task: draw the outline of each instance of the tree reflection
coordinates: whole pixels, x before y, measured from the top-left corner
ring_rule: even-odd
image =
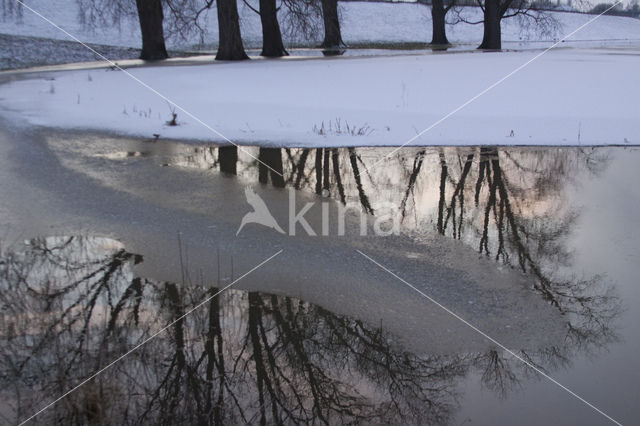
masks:
[[[570,269],[572,260],[567,241],[573,232],[579,212],[567,202],[566,191],[570,190],[569,185],[577,185],[576,177],[598,175],[609,165],[606,150],[589,148],[556,149],[504,149],[492,146],[473,148],[407,148],[378,163],[385,154],[384,149],[364,148],[345,148],[285,149],[284,162],[281,148],[258,148],[261,163],[250,160],[258,169],[258,182],[274,184],[277,188],[289,185],[321,195],[333,197],[341,203],[358,202],[365,213],[376,215],[376,206],[397,205],[406,228],[419,232],[428,232],[432,229],[440,235],[460,240],[477,249],[483,255],[532,275],[535,279],[535,290],[568,318],[569,339],[578,334],[583,342],[595,334],[594,344],[605,335],[612,341],[616,337],[608,325],[619,311],[619,304],[600,276],[576,277],[560,271]],[[367,164],[376,166],[376,174],[370,174]]]
[[[511,153],[492,147],[480,148],[477,175],[474,183],[468,182],[474,154],[466,154],[458,179],[451,182],[450,199],[445,199],[446,191],[441,189],[440,203],[447,205],[442,225],[438,230],[444,235],[450,232],[452,238],[462,238],[464,224],[479,237],[478,252],[535,276],[534,289],[567,317],[568,337],[576,343],[600,345],[616,338],[610,324],[620,311],[620,303],[600,276],[581,278],[573,276],[563,277],[559,270],[571,264],[571,254],[566,243],[579,214],[567,205],[561,194],[566,183],[583,167],[589,173],[597,173],[607,164],[607,158],[592,150],[557,151],[550,155],[545,151]],[[464,191],[474,194],[474,206],[464,206]],[[465,215],[474,219],[463,222]],[[446,170],[444,162],[441,169]],[[456,225],[456,208],[458,216]]]
[[[233,175],[237,175],[238,150],[237,146],[222,146],[218,148],[218,159],[220,171],[227,174]]]
[[[42,414],[41,421],[65,423],[175,423],[196,422],[201,424],[282,423],[447,423],[456,407],[456,382],[471,370],[477,370],[485,387],[504,397],[532,372],[520,362],[493,349],[483,353],[443,356],[411,354],[380,329],[290,297],[229,290],[182,320],[174,321],[217,290],[203,282],[186,286],[134,278],[131,267],[143,258],[106,239],[74,237],[33,240],[26,252],[4,252],[0,266],[2,381],[6,404],[2,414],[12,422],[24,419],[169,323],[175,322],[168,330]],[[578,217],[562,193],[578,171],[597,175],[608,163],[599,150],[504,150],[492,147],[469,149],[411,149],[390,159],[373,174],[367,168],[380,157],[367,158],[368,149],[352,148],[283,149],[259,148],[252,159],[243,159],[234,146],[201,152],[209,169],[217,162],[222,172],[249,176],[261,183],[295,188],[333,197],[340,202],[356,201],[371,215],[382,201],[398,204],[406,225],[463,241],[488,257],[534,276],[534,290],[563,314],[568,328],[564,344],[517,354],[545,371],[569,363],[577,352],[606,345],[617,338],[612,324],[619,311],[619,301],[600,276],[581,278],[561,272],[572,264],[567,242]]]
[[[424,232],[431,228],[443,236],[464,241],[485,256],[534,276],[534,290],[563,314],[567,325],[566,341],[583,350],[600,347],[617,339],[612,323],[620,311],[620,302],[602,276],[580,277],[571,272],[572,254],[567,241],[573,233],[579,212],[567,202],[567,193],[573,186],[582,184],[576,179],[599,175],[609,164],[608,151],[596,148],[548,149],[505,149],[489,146],[474,148],[425,148],[405,149],[377,164],[386,152],[369,148],[316,149],[315,180],[313,170],[303,171],[309,150],[300,150],[302,154],[290,153],[291,164],[285,164],[283,169],[296,168],[294,185],[295,189],[315,188],[316,193],[334,197],[341,202],[358,200],[366,213],[375,214],[375,205],[390,203],[397,205],[407,226],[412,218],[416,231]],[[557,349],[549,349],[557,360],[568,357]],[[376,174],[368,173],[367,163],[376,165]],[[329,175],[328,156],[330,152],[334,173]],[[365,156],[375,150],[370,159]]]
[[[619,302],[601,276],[579,277],[566,272],[571,269],[571,253],[567,243],[576,223],[578,212],[567,201],[566,191],[570,190],[569,185],[577,185],[576,177],[598,175],[609,165],[606,150],[590,148],[554,149],[507,149],[488,146],[475,148],[407,148],[378,163],[385,154],[384,149],[364,148],[343,148],[287,149],[284,162],[280,148],[259,148],[260,159],[275,170],[282,171],[283,179],[272,173],[270,182],[277,187],[291,185],[295,188],[333,197],[341,203],[358,202],[365,213],[376,215],[376,206],[397,204],[406,228],[418,232],[434,231],[443,236],[464,241],[485,256],[529,274],[535,278],[535,291],[567,317],[568,338],[597,346],[616,339],[610,325],[620,310]],[[267,183],[268,167],[254,162],[258,165],[260,182]],[[376,174],[370,174],[367,164],[376,166]]]
[[[259,180],[260,183],[268,183],[270,177],[272,185],[276,187],[285,187],[281,149],[277,148],[260,148],[258,158]]]
[[[324,423],[372,421],[442,422],[449,418],[455,402],[454,380],[464,374],[468,366],[461,357],[419,357],[401,349],[381,330],[293,298],[232,290],[210,300],[203,308],[182,319],[184,313],[217,290],[201,285],[182,287],[132,277],[131,268],[141,257],[111,246],[109,240],[74,237],[59,239],[34,239],[26,253],[9,253],[2,262],[2,332],[3,386],[13,391],[7,401],[14,412],[3,414],[14,421],[22,420],[167,324],[172,324],[169,329],[42,414],[41,421],[68,423],[104,422],[125,423],[155,422],[168,423]]]
[[[383,330],[291,297],[230,290],[207,301],[204,306],[183,318],[183,314],[218,291],[202,283],[180,286],[133,277],[132,268],[143,257],[129,253],[112,240],[84,237],[33,239],[27,250],[3,254],[0,272],[2,314],[2,381],[5,403],[3,416],[13,422],[23,420],[168,324],[170,328],[38,416],[38,421],[62,423],[187,423],[211,424],[390,423],[427,424],[448,422],[457,406],[457,382],[472,369],[480,369],[485,386],[500,394],[507,394],[526,372],[520,364],[491,349],[488,353],[449,355],[417,355],[405,350]],[[524,356],[544,368],[570,352],[555,348]]]

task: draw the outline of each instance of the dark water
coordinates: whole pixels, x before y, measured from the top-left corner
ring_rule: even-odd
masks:
[[[403,343],[411,336],[397,336],[384,325],[332,311],[291,295],[232,289],[212,297],[238,274],[230,271],[205,279],[183,265],[179,282],[156,280],[135,273],[148,260],[144,253],[134,254],[114,239],[88,235],[30,239],[25,247],[3,247],[0,274],[2,313],[2,415],[10,422],[26,418],[168,324],[162,333],[35,418],[41,423],[161,423],[288,424],[307,423],[440,424],[551,423],[602,424],[607,419],[493,344],[487,350],[450,352],[413,350]],[[150,167],[163,173],[179,173],[184,182],[211,179],[276,188],[292,187],[304,194],[358,205],[373,218],[391,204],[400,208],[404,238],[418,242],[432,235],[460,242],[500,270],[522,271],[531,284],[527,292],[559,314],[560,321],[552,327],[562,337],[557,343],[511,349],[618,421],[632,424],[638,417],[639,376],[638,243],[640,192],[636,167],[640,152],[631,148],[410,148],[395,152],[389,148],[297,149],[197,146],[166,142],[114,140],[98,148],[81,144],[60,148],[74,169],[85,163],[72,157],[92,158],[111,169]],[[464,270],[461,258],[449,257],[447,262]],[[439,326],[419,317],[426,329]]]
[[[413,421],[442,423],[451,418],[457,393],[454,384],[473,367],[483,369],[488,386],[495,386],[497,375],[522,375],[519,366],[505,360],[496,352],[442,356],[419,356],[405,351],[383,330],[294,298],[231,289],[212,298],[219,289],[204,284],[182,286],[132,277],[131,266],[143,260],[107,239],[80,237],[33,239],[25,253],[7,253],[2,260],[3,306],[4,392],[15,395],[4,402],[18,406],[22,418],[40,408],[42,403],[57,396],[106,363],[148,338],[155,331],[174,321],[168,330],[75,392],[57,407],[42,414],[38,421],[67,423],[106,422],[115,424],[147,422],[158,423],[298,423],[385,422]],[[184,314],[203,301],[208,302],[183,319]]]

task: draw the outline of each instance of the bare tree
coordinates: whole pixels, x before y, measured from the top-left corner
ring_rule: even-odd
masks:
[[[140,58],[146,60],[157,60],[166,59],[168,56],[165,44],[163,25],[164,16],[163,12],[163,8],[161,0],[136,0],[136,3],[140,25],[142,38],[142,49]]]
[[[140,58],[146,60],[153,60],[164,59],[168,57],[165,45],[164,27],[163,0],[117,0],[76,0],[79,8],[79,20],[86,25],[119,26],[124,20],[137,18],[139,23],[142,37],[142,48]]]
[[[244,49],[240,28],[237,4],[237,0],[218,0],[217,5],[217,9],[219,32],[219,44],[216,56],[216,60],[240,60],[249,59]]]
[[[540,33],[545,34],[553,33],[559,25],[552,15],[540,9],[536,3],[528,0],[475,0],[483,13],[483,19],[479,20],[474,20],[468,19],[465,15],[465,11],[469,8],[463,7],[457,10],[457,21],[461,21],[469,24],[483,24],[484,29],[482,42],[478,48],[490,50],[498,50],[502,48],[501,31],[501,24],[503,19],[508,18],[515,18],[519,20],[519,24],[522,29],[527,29],[533,24]]]
[[[237,0],[218,0],[216,5],[218,21],[219,43],[216,55],[216,60],[240,60],[249,59],[245,51],[241,34],[237,4]],[[206,30],[200,19],[214,6],[214,0],[164,0],[172,18],[169,25],[172,35],[186,39],[195,33],[199,35],[202,43]]]
[[[277,17],[278,10],[276,6],[276,0],[260,0],[259,5],[260,9],[259,12],[261,18],[263,41],[263,45],[261,55],[267,57],[279,57],[288,55],[288,53],[285,49],[283,44],[281,32]]]
[[[167,38],[175,39],[184,42],[192,43],[195,38],[198,38],[200,44],[204,43],[204,37],[207,33],[206,18],[212,7],[215,0],[163,0],[166,16],[164,28]]]
[[[320,0],[282,0],[282,4],[280,14],[280,20],[283,32],[289,39],[301,38],[307,41],[316,40],[320,36],[323,29],[323,15],[322,6]]]
[[[321,47],[328,49],[336,49],[345,46],[341,35],[338,5],[338,0],[321,0],[324,26],[324,39]]]
[[[255,8],[248,0],[243,0],[246,6],[261,16],[263,40],[262,56],[269,57],[279,57],[288,55],[282,40],[282,32],[278,17],[279,12],[286,34],[291,38],[301,37],[306,40],[314,39],[318,35],[319,19],[322,15],[320,0],[282,0],[278,7],[275,0],[259,0],[259,9]]]
[[[446,16],[447,14],[455,4],[455,0],[433,0],[431,9],[432,21],[432,36],[431,45],[438,46],[445,46],[450,44],[446,36]]]
[[[137,16],[140,25],[142,36],[142,49],[141,58],[150,60],[163,59],[168,56],[165,45],[165,31],[169,36],[186,41],[192,40],[193,36],[198,36],[203,43],[206,27],[203,23],[203,19],[214,5],[214,0],[135,0],[135,9],[133,0],[76,0],[79,6],[81,22],[90,25],[119,25],[124,19],[132,19]],[[242,42],[237,5],[237,0],[219,0],[216,5],[218,18],[219,44],[216,60],[235,60],[248,59]]]

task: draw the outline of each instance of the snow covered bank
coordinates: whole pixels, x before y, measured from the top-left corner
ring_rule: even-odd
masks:
[[[531,58],[534,52],[488,53],[470,53],[369,58],[266,61],[130,69],[131,73],[236,143],[288,146],[401,145]],[[636,82],[640,58],[634,51],[563,50],[551,51],[416,140],[413,144],[436,145],[458,145],[481,144],[517,145],[636,144],[640,142],[640,86]],[[0,106],[6,114],[25,119],[34,124],[54,127],[101,129],[139,136],[217,141],[222,138],[177,109],[178,126],[167,126],[171,110],[165,101],[121,72],[108,70],[84,70],[13,82],[0,86]]]
[[[380,43],[430,42],[431,34],[431,19],[429,6],[418,4],[401,4],[362,2],[344,2],[340,4],[343,38],[347,44]],[[138,23],[134,16],[123,18],[119,24],[107,28],[81,23],[78,18],[78,8],[75,0],[30,0],[28,4],[48,18],[85,42],[131,47],[140,47],[140,37]],[[559,25],[555,30],[544,34],[532,27],[523,29],[515,19],[508,19],[503,24],[503,42],[514,42],[540,40],[551,40],[569,32],[591,19],[591,15],[572,13],[552,12]],[[621,17],[603,16],[574,38],[580,40],[640,40],[640,20]],[[22,18],[0,16],[0,33],[18,35],[43,37],[68,40],[66,35],[25,9]],[[259,47],[261,43],[261,29],[259,17],[242,2],[238,2],[243,36],[247,47]],[[461,23],[448,26],[449,40],[456,43],[478,44],[482,38],[482,26]],[[202,24],[208,30],[203,41],[205,45],[217,45],[217,17],[214,9],[204,16]],[[282,22],[286,44],[304,44],[314,46],[320,39],[318,33],[315,40],[305,41],[299,37],[287,36],[286,22]],[[168,44],[170,48],[180,49],[197,44],[195,36],[193,40],[170,40]],[[480,10],[475,8],[464,12],[470,20],[480,19]]]

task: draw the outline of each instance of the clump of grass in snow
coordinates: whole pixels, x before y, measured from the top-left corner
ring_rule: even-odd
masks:
[[[369,136],[374,130],[366,122],[361,126],[350,125],[345,119],[344,124],[341,119],[338,118],[334,121],[329,121],[326,126],[324,120],[320,126],[316,125],[313,126],[313,132],[321,136],[330,135],[339,135],[362,136]]]
[[[175,111],[175,106],[168,104],[172,118],[171,120],[166,122],[167,125],[170,126],[176,126],[178,125],[177,120],[177,114]]]

